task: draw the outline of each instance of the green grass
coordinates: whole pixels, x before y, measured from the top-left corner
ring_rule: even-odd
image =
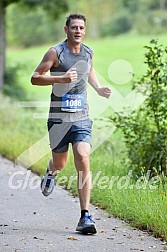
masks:
[[[94,178],[98,172],[101,172],[98,181],[93,187],[91,197],[91,202],[106,210],[113,215],[125,220],[137,227],[151,231],[157,236],[162,238],[167,237],[167,219],[164,217],[167,216],[167,197],[165,193],[167,188],[157,187],[153,191],[146,187],[146,189],[137,189],[132,178],[129,185],[133,185],[133,189],[129,186],[125,189],[124,187],[120,188],[118,181],[124,176],[128,174],[127,168],[121,161],[122,151],[125,151],[120,134],[114,134],[102,145],[91,154],[91,169]],[[0,153],[12,160],[16,160],[18,156],[47,134],[46,119],[33,119],[33,113],[42,111],[46,112],[49,108],[31,109],[20,108],[17,102],[14,102],[7,98],[0,96],[1,103],[0,108],[1,119],[0,122]],[[148,36],[137,36],[125,35],[115,38],[110,38],[93,41],[87,40],[87,44],[93,48],[95,53],[94,60],[94,67],[105,79],[124,95],[130,91],[131,83],[122,86],[114,84],[109,79],[107,71],[111,62],[116,59],[124,59],[129,61],[132,65],[138,77],[144,72],[143,55],[144,51],[143,46],[148,44],[150,39]],[[21,85],[23,85],[29,95],[29,100],[49,101],[51,89],[51,87],[38,87],[30,85],[30,76],[36,66],[42,58],[42,56],[45,52],[53,44],[25,49],[20,49],[8,48],[8,61],[14,64],[23,64],[25,68],[20,76],[21,80]],[[50,154],[48,153],[30,168],[41,176],[44,174]],[[72,154],[71,154],[67,165],[58,176],[58,179],[65,175],[70,179],[71,176],[76,176],[76,172],[74,167]],[[103,176],[108,176],[110,181],[114,176],[118,176],[111,188],[107,185],[105,189],[99,189],[100,180]],[[97,96],[90,90],[91,107],[98,107],[97,102]],[[76,195],[76,182],[73,182],[70,190]],[[167,38],[166,34],[159,37],[160,42],[164,44]],[[39,150],[30,153],[27,159],[33,158]],[[39,148],[48,148],[49,144],[47,140]],[[105,129],[110,131],[110,128]]]

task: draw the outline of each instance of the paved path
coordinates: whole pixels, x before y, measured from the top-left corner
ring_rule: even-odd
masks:
[[[0,190],[1,194],[0,201],[0,252],[44,252],[42,251],[51,252],[57,251],[64,252],[100,252],[104,251],[117,252],[136,252],[140,251],[151,252],[162,252],[164,248],[164,243],[145,233],[128,226],[126,223],[114,218],[108,218],[107,214],[91,205],[91,212],[95,220],[98,231],[97,235],[82,235],[75,232],[76,225],[80,214],[78,198],[75,198],[66,191],[62,189],[56,189],[50,197],[46,198],[40,193],[39,187],[36,189],[30,189],[30,184],[35,175],[21,168],[18,170],[22,173],[16,176],[17,180],[16,179],[12,181],[12,177],[18,169],[12,162],[0,157]],[[24,178],[23,184],[20,189],[14,189],[10,188],[9,183],[14,186],[17,186],[20,178]],[[39,183],[39,177],[36,176],[36,180],[34,182],[34,186]],[[25,175],[30,175],[26,185]]]

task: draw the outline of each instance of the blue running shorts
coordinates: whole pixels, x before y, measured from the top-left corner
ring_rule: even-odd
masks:
[[[50,142],[50,146],[53,152],[59,153],[68,151],[69,146],[70,142],[73,146],[76,142],[81,142],[81,141],[89,143],[91,146],[92,138],[92,126],[93,122],[89,117],[88,119],[76,121],[77,122],[63,122],[61,119],[56,121],[57,122],[52,121],[48,121],[47,125],[48,125],[49,138]]]

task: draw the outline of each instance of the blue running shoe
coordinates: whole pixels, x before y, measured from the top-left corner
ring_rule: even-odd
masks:
[[[85,213],[85,216],[81,218],[80,219],[77,226],[76,231],[78,231],[84,234],[93,234],[97,233],[96,228],[94,223],[96,223],[92,220],[91,215],[88,214],[90,213]]]
[[[53,191],[54,187],[54,183],[55,175],[50,175],[48,171],[47,171],[44,177],[42,178],[41,183],[41,190],[44,196],[49,196]]]

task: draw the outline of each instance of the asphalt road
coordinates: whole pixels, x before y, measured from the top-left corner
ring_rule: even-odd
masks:
[[[55,251],[66,252],[74,251],[87,252],[100,252],[104,251],[117,252],[136,252],[140,251],[151,252],[160,252],[165,251],[163,242],[158,240],[144,232],[133,228],[121,220],[110,217],[104,212],[93,206],[90,209],[96,224],[98,232],[96,235],[82,235],[75,232],[75,229],[80,216],[79,201],[68,193],[66,190],[56,188],[52,194],[47,198],[42,195],[39,188],[40,178],[23,168],[17,167],[12,162],[0,157],[0,190],[1,194],[0,201],[0,252],[44,252],[42,251],[51,252]]]

